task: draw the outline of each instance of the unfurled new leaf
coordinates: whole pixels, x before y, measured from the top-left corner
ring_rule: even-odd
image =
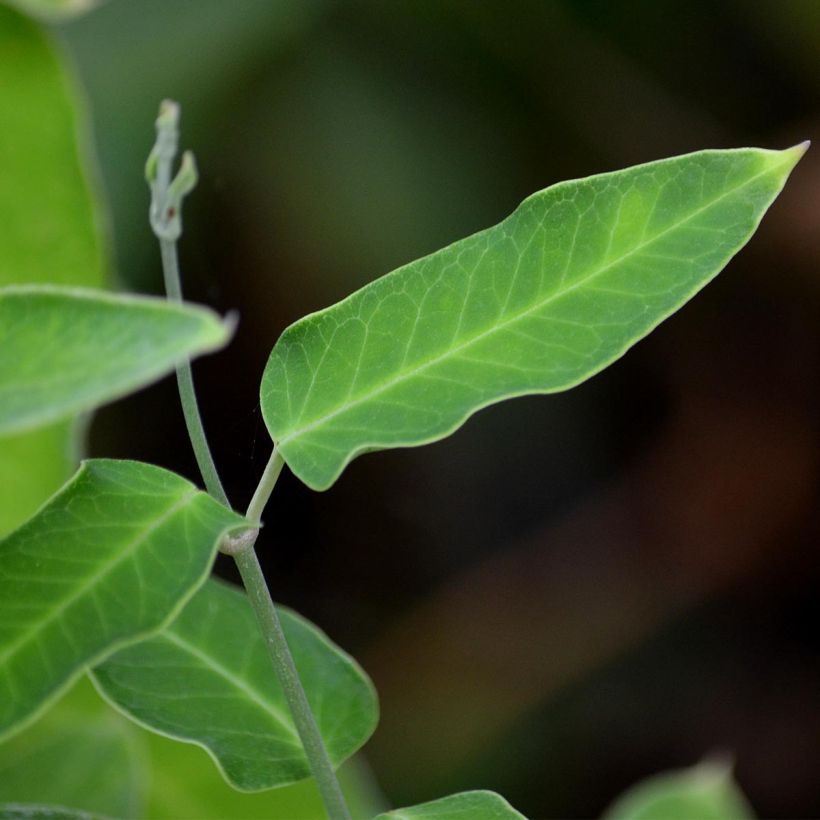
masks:
[[[0,737],[20,729],[86,668],[118,647],[153,633],[173,617],[208,574],[218,543],[227,531],[244,526],[245,520],[198,490],[187,481],[163,469],[136,462],[93,460],[85,462],[77,474],[35,517],[0,542]]]
[[[283,458],[297,476],[317,490],[329,487],[351,459],[368,450],[424,444],[450,434],[478,409],[512,396],[560,391],[578,384],[610,364],[711,280],[747,241],[805,149],[801,145],[785,151],[750,149],[700,152],[553,186],[528,198],[502,223],[407,265],[361,289],[337,305],[304,318],[286,330],[272,351],[261,387],[262,413]]]
[[[0,434],[29,430],[65,418],[121,396],[158,378],[192,355],[215,349],[226,343],[231,329],[210,310],[153,298],[106,294],[96,291],[40,286],[14,286],[0,289]]]
[[[496,793],[488,791],[472,791],[455,794],[447,797],[410,807],[397,809],[378,815],[376,820],[525,820],[524,816],[513,808],[506,800]]]
[[[278,682],[251,607],[244,593],[211,579],[193,597],[179,616],[154,637],[116,652],[92,672],[102,692],[119,708],[148,728],[204,746],[214,758],[228,781],[241,790],[259,790],[287,784],[309,777],[310,770],[282,690]],[[288,610],[279,610],[283,629],[332,763],[336,766],[362,746],[376,727],[378,707],[374,689],[361,668],[312,625]]]

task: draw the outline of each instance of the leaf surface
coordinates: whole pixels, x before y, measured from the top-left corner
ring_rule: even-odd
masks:
[[[4,0],[8,3],[33,16],[41,18],[46,22],[61,20],[85,13],[105,0]]]
[[[89,143],[83,108],[67,65],[42,27],[0,3],[0,128],[0,266],[0,287],[12,284],[49,283],[89,287],[103,286],[107,268],[106,249],[99,208],[85,160]],[[0,538],[28,518],[70,476],[76,465],[77,437],[71,423],[61,423],[33,432],[0,437]]]
[[[208,574],[219,541],[227,531],[242,526],[246,520],[222,506],[183,479],[163,469],[136,462],[93,460],[85,462],[74,478],[36,516],[0,542],[0,737],[20,729],[85,669],[118,647],[152,633],[173,617]]]
[[[39,286],[13,286],[0,289],[0,434],[23,431],[54,422],[123,395],[162,376],[187,357],[223,346],[231,329],[210,310],[154,298],[107,294],[97,291]]]
[[[690,769],[661,774],[643,781],[629,790],[608,809],[604,816],[605,820],[687,820],[750,820],[755,816],[748,803],[732,778],[731,767],[722,761],[706,761]]]
[[[322,802],[313,779],[287,787],[250,794],[232,788],[209,761],[203,749],[146,731],[102,699],[87,677],[83,676],[37,721],[0,745],[0,803],[70,806],[72,810],[118,818],[223,820],[227,818],[313,820],[323,814]],[[372,776],[361,770],[355,758],[344,764],[338,775],[352,812],[357,817],[372,817],[381,807],[371,785]]]
[[[556,185],[529,197],[502,223],[409,264],[368,285],[336,305],[298,321],[284,332],[271,353],[261,387],[262,410],[268,429],[292,471],[315,490],[330,487],[349,461],[364,451],[423,444],[449,435],[478,409],[512,396],[563,391],[598,373],[682,305],[719,272],[751,236],[806,146],[782,151],[751,149],[705,151]]]
[[[145,817],[144,785],[148,779],[145,749],[140,737],[142,732],[104,704],[86,677],[82,677],[37,721],[0,745],[0,803],[31,804],[42,806],[61,806],[76,810],[120,818]]]
[[[523,820],[524,816],[516,810],[502,797],[494,792],[481,790],[460,793],[414,806],[397,809],[379,815],[375,820]]]
[[[161,733],[200,744],[209,751],[229,782],[241,790],[260,790],[296,782],[311,774],[284,695],[275,675],[251,607],[243,593],[211,578],[193,597],[179,616],[154,637],[118,651],[91,673],[106,697],[138,722]],[[375,728],[378,717],[376,694],[368,678],[353,660],[331,643],[323,633],[293,612],[279,608],[282,624],[304,687],[333,764],[338,765],[364,744]]]

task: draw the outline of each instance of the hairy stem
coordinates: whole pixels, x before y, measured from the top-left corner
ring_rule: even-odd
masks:
[[[190,362],[186,362],[177,366],[176,373],[179,393],[188,434],[193,448],[199,469],[209,494],[226,506],[230,507],[230,503],[219,476],[208,444],[197,401]],[[160,244],[166,290],[169,300],[181,302],[182,297],[176,244],[175,240],[160,239]]]
[[[277,675],[283,690],[298,733],[321,796],[331,820],[350,820],[350,815],[339,783],[329,758],[317,724],[302,686],[274,604],[272,600],[259,561],[252,546],[237,553],[234,557],[264,638]]]

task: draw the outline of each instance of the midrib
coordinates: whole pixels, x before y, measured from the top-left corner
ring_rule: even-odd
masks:
[[[363,403],[367,402],[398,385],[413,378],[426,370],[459,353],[463,350],[540,310],[557,300],[588,284],[594,279],[652,244],[671,232],[680,228],[727,197],[735,193],[765,175],[774,171],[776,167],[767,167],[766,169],[742,182],[658,233],[559,292],[551,294],[532,306],[477,334],[424,363],[402,373],[354,399],[343,404],[334,410],[295,430],[281,438],[278,443],[281,448],[291,441],[322,426],[336,417]]]
[[[214,671],[256,704],[286,730],[301,749],[301,745],[294,725],[288,719],[285,713],[268,700],[252,686],[236,675],[211,655],[206,653],[169,629],[159,636],[173,643],[199,660],[208,668]]]
[[[148,538],[196,494],[197,489],[188,491],[145,530],[129,543],[125,547],[113,560],[105,564],[92,575],[78,588],[45,616],[29,626],[21,635],[0,653],[0,663],[5,663],[19,648],[27,643],[47,626],[59,618],[74,603],[82,597],[125,560],[132,557],[134,553]]]

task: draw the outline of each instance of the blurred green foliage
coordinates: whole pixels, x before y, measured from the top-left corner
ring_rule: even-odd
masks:
[[[400,804],[482,784],[533,816],[594,816],[625,786],[654,771],[688,765],[716,747],[734,749],[740,781],[763,816],[812,816],[820,812],[815,763],[820,646],[810,625],[820,579],[816,550],[818,482],[817,373],[820,345],[818,166],[812,151],[756,242],[712,293],[612,371],[571,395],[489,411],[454,438],[420,453],[383,454],[355,465],[331,495],[312,496],[285,479],[273,510],[280,523],[265,562],[279,596],[334,632],[334,638],[361,659],[381,691],[384,719],[370,756],[391,801]],[[284,0],[113,0],[51,32],[70,55],[86,90],[114,227],[118,275],[135,290],[158,288],[159,272],[141,176],[158,99],[172,95],[186,106],[186,143],[196,147],[204,175],[187,217],[182,261],[188,294],[221,308],[242,308],[238,339],[224,358],[197,366],[206,419],[233,499],[247,497],[264,459],[255,393],[267,353],[286,324],[406,261],[497,221],[527,194],[552,182],[699,148],[751,144],[784,147],[816,134],[820,115],[820,5],[814,0],[637,1],[626,5],[594,0],[288,2]],[[91,444],[99,454],[139,457],[194,475],[170,384],[99,415]],[[23,502],[9,504],[7,488],[34,481],[28,506],[57,486],[70,468],[64,431],[54,430],[49,445],[4,441],[0,451],[0,529],[28,515]],[[150,803],[155,817],[233,811],[201,782],[216,776],[201,751],[177,744],[155,778],[174,768],[194,792]],[[17,71],[2,51],[0,110]],[[242,796],[244,816],[265,816],[264,795]],[[31,30],[7,9],[0,9],[0,29]]]

